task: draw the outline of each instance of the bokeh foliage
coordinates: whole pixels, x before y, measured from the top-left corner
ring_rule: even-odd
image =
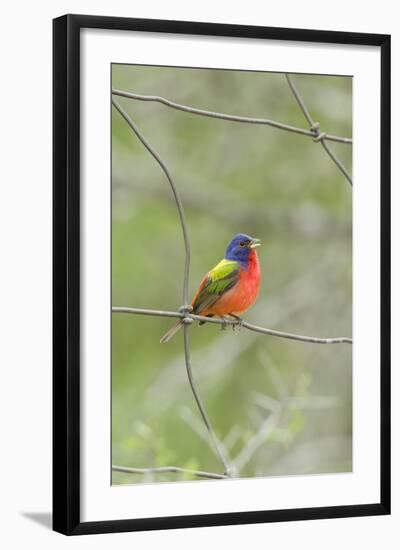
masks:
[[[210,119],[174,111],[162,105],[117,98],[167,164],[179,187],[188,220],[192,250],[190,289],[193,294],[202,276],[222,258],[227,243],[236,232],[245,232],[262,239],[263,245],[259,250],[263,279],[260,299],[245,319],[269,327],[316,336],[352,336],[352,314],[351,310],[352,212],[351,187],[320,146],[309,138],[272,128]],[[214,427],[234,459],[258,432],[260,443],[242,467],[241,476],[262,476],[351,471],[352,465],[352,348],[347,345],[312,345],[246,332],[220,331],[218,325],[192,326],[190,332],[194,375]],[[135,467],[174,465],[220,472],[221,467],[209,446],[186,379],[181,333],[165,345],[158,344],[160,336],[170,327],[171,319],[114,314],[112,324],[112,463]],[[112,114],[112,305],[175,310],[181,305],[184,249],[175,203],[163,172],[115,110]],[[160,96],[182,103],[213,111],[268,118],[305,128],[305,122],[282,74],[220,70],[114,65],[112,69],[113,88]],[[343,136],[352,136],[352,82],[350,77],[294,75],[295,81],[314,119],[319,121],[323,130]],[[175,474],[136,476],[114,472],[114,484],[181,480],[186,477]],[[351,170],[351,146],[334,143],[330,144],[346,166]],[[271,418],[271,398],[282,403],[281,413]],[[259,432],[272,419],[270,429]]]

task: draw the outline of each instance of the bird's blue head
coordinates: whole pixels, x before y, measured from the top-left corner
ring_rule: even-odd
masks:
[[[234,236],[227,247],[225,255],[225,259],[230,260],[239,261],[243,266],[247,266],[250,255],[256,247],[260,246],[260,240],[249,236],[250,235],[242,234],[241,233]]]

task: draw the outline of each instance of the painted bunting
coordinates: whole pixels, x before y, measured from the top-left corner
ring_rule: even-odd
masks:
[[[257,299],[260,285],[260,267],[256,247],[260,246],[260,241],[245,234],[236,234],[230,242],[226,250],[224,259],[220,262],[204,276],[194,297],[191,304],[193,308],[192,313],[208,317],[218,316],[222,318],[227,317],[237,318],[251,307]],[[160,343],[168,342],[183,326],[183,321],[179,321],[161,338]]]

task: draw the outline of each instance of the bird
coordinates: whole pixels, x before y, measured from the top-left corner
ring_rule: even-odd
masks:
[[[240,321],[240,316],[253,306],[259,294],[261,277],[260,265],[256,248],[261,245],[260,240],[243,233],[239,233],[232,238],[228,245],[223,259],[203,277],[191,303],[193,314],[209,317],[234,318]],[[161,338],[160,343],[167,343],[183,326],[183,319],[174,324]],[[200,325],[206,322],[200,321]]]

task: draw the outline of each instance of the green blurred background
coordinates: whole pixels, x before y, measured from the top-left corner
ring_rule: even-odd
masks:
[[[222,259],[228,240],[239,231],[262,239],[259,251],[263,279],[259,300],[245,319],[266,327],[315,336],[351,336],[352,328],[352,256],[351,187],[321,147],[309,138],[269,127],[216,120],[178,112],[161,104],[117,98],[167,164],[179,189],[186,212],[192,248],[190,291],[192,296],[204,273]],[[248,332],[221,331],[217,325],[191,326],[190,333],[194,377],[217,434],[243,477],[342,472],[352,470],[352,350],[350,345],[320,345],[297,342]],[[185,376],[182,333],[163,346],[158,342],[173,320],[113,313],[112,328],[112,464],[131,467],[177,466],[219,472],[223,471],[211,448]],[[184,246],[176,207],[165,175],[114,108],[112,117],[112,305],[175,310],[181,305],[184,258]],[[112,87],[141,94],[158,95],[187,105],[227,113],[268,118],[303,128],[308,128],[283,74],[218,70],[116,65],[112,66]],[[350,77],[296,75],[292,76],[310,112],[325,131],[350,138],[352,127],[352,81]],[[113,472],[113,484],[173,481],[192,478],[188,475],[168,474],[133,475]],[[331,143],[344,165],[351,171],[351,145]]]

